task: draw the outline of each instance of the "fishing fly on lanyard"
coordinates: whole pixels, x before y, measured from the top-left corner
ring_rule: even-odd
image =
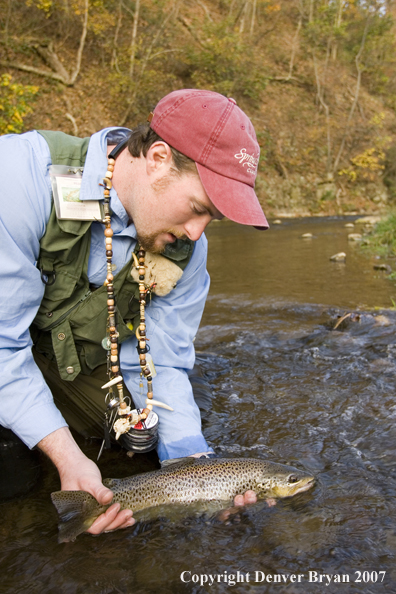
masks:
[[[153,410],[153,405],[172,411],[171,407],[154,399],[152,380],[156,373],[149,351],[146,334],[145,306],[152,291],[155,287],[155,283],[145,284],[145,250],[140,247],[137,255],[133,254],[134,263],[139,273],[139,292],[140,322],[136,332],[138,343],[137,348],[141,370],[140,387],[143,391],[143,377],[147,382],[147,391],[146,406],[143,410],[131,409],[131,402],[128,396],[124,397],[124,384],[120,369],[117,323],[117,309],[113,283],[112,244],[113,231],[111,227],[110,194],[115,161],[118,155],[126,148],[127,140],[124,140],[109,153],[107,170],[103,180],[104,192],[104,229],[106,251],[107,273],[105,283],[107,290],[107,304],[108,312],[107,335],[105,341],[107,353],[107,372],[109,376],[109,380],[101,389],[108,389],[105,399],[107,406],[105,417],[105,436],[98,456],[98,460],[104,448],[110,448],[110,431],[114,431],[116,440],[120,439],[123,446],[132,451],[141,452],[147,452],[153,450],[158,440],[158,416]]]

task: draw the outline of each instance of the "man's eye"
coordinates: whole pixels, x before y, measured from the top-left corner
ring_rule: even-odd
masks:
[[[192,209],[192,210],[195,214],[200,215],[205,214],[205,211],[199,209],[195,206],[193,204]]]

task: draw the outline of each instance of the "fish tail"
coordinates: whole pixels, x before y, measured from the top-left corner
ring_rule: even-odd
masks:
[[[60,519],[58,541],[60,543],[74,541],[77,536],[89,529],[96,519],[108,508],[110,504],[106,506],[100,505],[94,497],[85,491],[59,491],[51,493],[51,499],[57,510]]]

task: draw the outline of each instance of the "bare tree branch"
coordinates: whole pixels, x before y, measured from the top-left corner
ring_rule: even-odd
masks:
[[[292,45],[292,49],[289,67],[288,79],[290,79],[292,76],[293,69],[294,65],[295,55],[297,50],[299,33],[302,25],[302,18],[300,15],[300,17],[295,35],[293,39]]]
[[[239,34],[242,35],[244,31],[245,23],[245,18],[247,18],[248,8],[249,4],[249,0],[246,0],[244,4],[243,8],[240,14],[242,14],[242,16],[239,29]]]
[[[0,65],[5,67],[19,70],[32,73],[55,80],[57,80],[68,86],[68,84],[63,78],[63,77],[55,73],[30,66],[14,62],[8,62],[0,61]]]
[[[128,103],[127,108],[121,120],[120,125],[124,126],[126,122],[133,104],[136,98],[137,93],[146,68],[148,63],[152,57],[152,52],[157,42],[170,19],[177,13],[178,7],[178,1],[176,1],[173,6],[171,10],[165,18],[158,29],[156,35],[154,36],[150,45],[146,51],[144,58],[141,63],[140,71],[136,82],[134,86],[134,90],[130,99]]]
[[[131,78],[133,77],[135,57],[136,53],[136,45],[137,29],[139,16],[140,4],[140,0],[136,0],[135,6],[132,35],[130,50],[130,65],[129,74]]]
[[[63,80],[68,81],[69,79],[69,73],[68,73],[54,50],[52,42],[49,42],[47,46],[37,44],[33,46],[35,50],[43,59],[47,64],[53,71],[61,76]]]
[[[9,25],[11,17],[12,0],[8,0],[7,7],[7,11],[4,29],[5,45],[7,49],[8,47],[8,43]]]
[[[88,20],[89,0],[85,0],[85,8],[84,13],[83,28],[80,40],[79,48],[77,54],[76,66],[70,78],[70,87],[74,84],[80,71],[81,64],[83,51],[86,37],[88,24]]]
[[[342,20],[342,13],[344,6],[344,0],[336,0],[336,6],[337,4],[336,11],[335,20],[334,24],[337,29],[340,27]],[[337,56],[337,41],[333,39],[332,50],[332,60],[335,61]]]
[[[330,116],[329,107],[324,100],[324,96],[323,87],[321,84],[315,53],[313,51],[313,60],[315,76],[317,87],[317,96],[325,112],[326,120],[327,142],[327,165],[326,170],[328,175],[332,173],[331,166],[331,139],[330,120]]]
[[[0,62],[2,66],[36,74],[48,78],[62,82],[65,86],[73,86],[77,78],[80,71],[83,51],[87,32],[88,22],[88,16],[89,0],[85,0],[85,7],[83,21],[83,28],[78,49],[75,68],[71,74],[68,73],[54,50],[52,43],[46,45],[34,44],[32,47],[54,71],[48,71],[28,65],[22,64],[18,62]]]
[[[199,0],[197,0],[197,4],[202,7],[208,19],[212,22],[213,22],[213,20],[210,14],[210,12],[206,5],[203,1]]]
[[[72,122],[74,134],[76,136],[78,136],[78,127],[75,118],[70,113],[66,113],[66,118],[70,120]]]
[[[361,44],[358,52],[355,58],[355,62],[358,75],[357,74],[357,79],[354,98],[349,114],[344,130],[344,134],[341,142],[340,147],[333,165],[333,173],[337,171],[339,164],[345,145],[346,140],[350,125],[356,106],[358,102],[361,83],[362,67],[361,69],[360,61],[362,54],[364,50],[366,40],[371,19],[371,16],[369,12],[366,22],[364,32],[362,38]]]
[[[189,32],[190,34],[197,43],[205,50],[206,46],[201,40],[196,33],[190,24],[184,17],[178,15],[177,19]]]
[[[122,19],[122,8],[123,4],[122,0],[119,0],[118,5],[118,15],[116,27],[113,42],[113,46],[111,62],[111,67],[115,68],[120,75],[120,70],[118,64],[118,60],[117,49],[119,32],[121,27]]]
[[[66,118],[70,120],[73,126],[73,131],[75,136],[78,136],[78,131],[79,133],[78,126],[76,120],[72,114],[71,112],[72,110],[70,99],[65,95],[63,98],[66,105],[67,110],[68,110],[66,114],[65,113]]]
[[[250,34],[252,35],[254,31],[255,22],[257,5],[257,0],[253,0],[252,9],[252,13],[250,30]]]

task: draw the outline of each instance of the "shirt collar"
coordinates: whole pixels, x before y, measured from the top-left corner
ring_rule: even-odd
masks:
[[[103,200],[103,188],[102,181],[107,169],[107,154],[108,138],[112,144],[117,144],[131,132],[129,129],[109,127],[102,130],[92,135],[89,144],[82,180],[80,195],[83,200]],[[112,212],[112,226],[114,233],[118,234],[127,235],[136,238],[136,231],[133,223],[129,224],[129,217],[118,196],[113,187],[110,192],[110,204]]]

